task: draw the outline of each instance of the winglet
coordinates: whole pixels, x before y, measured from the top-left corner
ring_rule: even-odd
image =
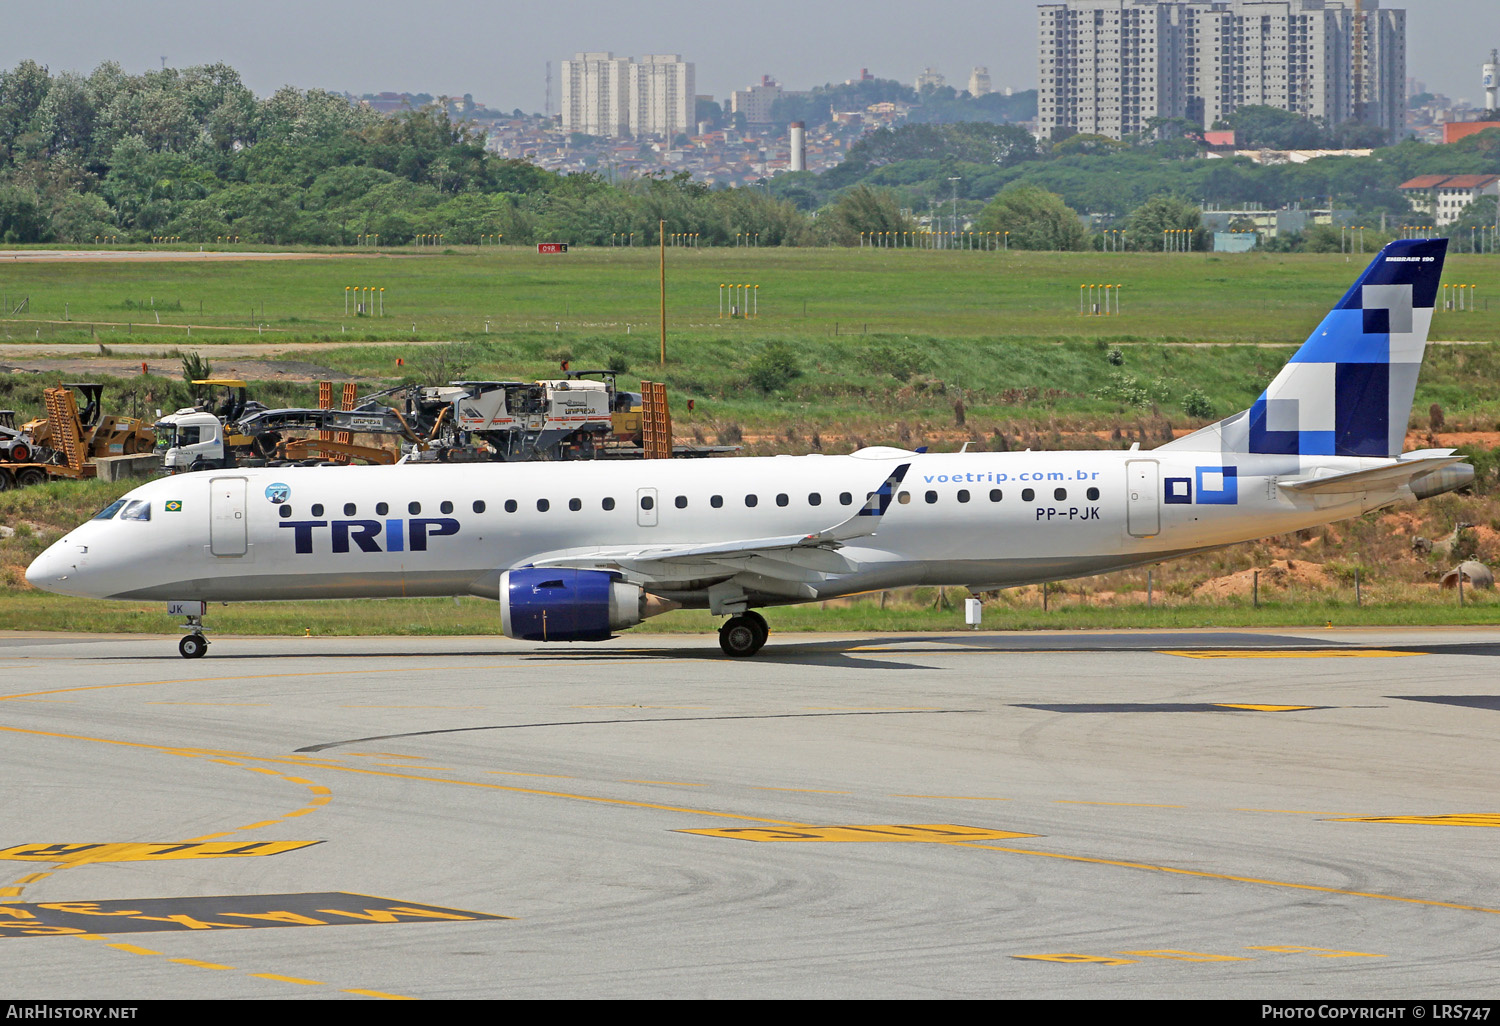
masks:
[[[840,541],[874,534],[882,518],[895,498],[898,489],[910,467],[910,463],[902,463],[895,468],[875,491],[871,492],[863,506],[853,515],[837,525],[807,536],[803,541],[803,545],[818,545],[833,541]]]

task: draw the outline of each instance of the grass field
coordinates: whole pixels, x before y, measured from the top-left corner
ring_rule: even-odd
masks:
[[[770,248],[766,249],[668,249],[668,331],[688,339],[720,335],[746,340],[874,333],[961,338],[1299,342],[1363,267],[1369,255],[1132,254]],[[566,339],[599,334],[658,333],[658,254],[652,249],[582,249],[547,257],[519,248],[500,247],[424,255],[331,256],[324,260],[229,262],[0,264],[0,301],[5,307],[4,334],[61,341],[186,340],[185,324],[198,325],[193,344],[254,340],[322,342],[462,338],[509,332],[546,332]],[[1452,256],[1444,280],[1479,284],[1479,310],[1439,316],[1433,338],[1500,341],[1500,296],[1489,296],[1500,261],[1486,256]],[[758,320],[737,322],[718,319],[720,284],[758,284]],[[1121,284],[1121,317],[1079,317],[1079,285]],[[385,288],[385,317],[366,318],[344,313],[346,287]],[[10,314],[26,296],[31,300],[22,315]]]
[[[1058,445],[1057,432],[1127,427],[1161,413],[1181,427],[1190,409],[1202,420],[1246,407],[1285,359],[1363,268],[1362,256],[940,252],[916,250],[740,249],[668,250],[669,363],[659,367],[655,250],[582,249],[554,257],[510,247],[452,252],[246,263],[0,264],[0,301],[10,310],[29,297],[25,312],[0,322],[0,340],[161,344],[171,374],[173,346],[199,347],[213,361],[213,343],[257,341],[291,345],[289,356],[371,385],[411,375],[433,382],[460,375],[524,379],[554,375],[562,358],[576,367],[625,366],[627,386],[646,376],[669,384],[679,430],[715,438],[729,425],[778,434],[786,451],[817,447],[815,435],[936,445],[983,439],[999,425],[1022,420],[1028,444]],[[1485,345],[1436,351],[1423,377],[1418,410],[1439,402],[1450,416],[1491,431],[1500,417],[1500,402],[1487,385],[1500,373],[1500,349]],[[1448,279],[1480,284],[1477,311],[1438,314],[1435,339],[1500,341],[1500,299],[1486,310],[1500,261],[1481,256],[1451,258]],[[1121,316],[1079,316],[1079,283],[1121,284]],[[719,319],[720,284],[758,284],[758,319]],[[345,317],[345,287],[353,284],[386,288],[386,318]],[[768,352],[798,374],[769,392],[751,386],[751,368]],[[960,433],[954,404],[962,401],[969,421]],[[28,398],[0,400],[24,408]]]

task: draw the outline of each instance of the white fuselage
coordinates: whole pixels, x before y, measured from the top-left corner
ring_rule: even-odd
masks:
[[[30,568],[27,578],[46,590],[101,598],[222,601],[475,594],[494,597],[501,572],[538,562],[622,547],[678,546],[816,534],[848,519],[899,464],[910,466],[875,533],[851,539],[838,549],[839,563],[790,591],[748,574],[750,605],[770,605],[918,584],[988,589],[1094,574],[1342,519],[1411,496],[1404,488],[1314,498],[1278,489],[1277,480],[1324,471],[1344,473],[1393,463],[1379,458],[1254,456],[1170,450],[931,454],[872,448],[853,455],[618,462],[219,470],[153,481],[126,496],[149,503],[149,518],[86,521],[48,549]],[[648,590],[687,606],[708,606],[707,582],[679,574],[676,580],[645,583]]]

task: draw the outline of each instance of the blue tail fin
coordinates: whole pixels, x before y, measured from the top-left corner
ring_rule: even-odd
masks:
[[[1389,457],[1401,452],[1440,281],[1447,239],[1396,240],[1385,247],[1249,410],[1168,445],[1174,447],[1249,453]]]

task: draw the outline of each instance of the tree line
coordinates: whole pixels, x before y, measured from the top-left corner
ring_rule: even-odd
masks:
[[[385,117],[336,93],[287,87],[258,99],[227,64],[129,74],[110,62],[83,76],[25,62],[0,73],[0,243],[87,243],[106,238],[133,243],[165,236],[199,243],[231,238],[258,244],[352,245],[374,235],[386,246],[438,235],[448,244],[562,242],[598,245],[655,243],[659,224],[702,245],[734,245],[751,235],[762,245],[858,245],[862,232],[910,230],[951,203],[973,229],[1011,231],[1014,245],[1071,249],[1091,243],[1078,214],[1140,224],[1143,241],[1152,230],[1139,212],[1156,200],[1176,202],[1173,227],[1195,229],[1183,211],[1210,202],[1224,206],[1347,205],[1364,213],[1411,217],[1397,184],[1420,173],[1478,173],[1500,166],[1500,133],[1490,131],[1442,148],[1406,141],[1365,158],[1333,157],[1295,165],[1261,166],[1242,158],[1204,159],[1199,144],[1166,124],[1150,138],[1123,142],[1084,135],[1042,144],[1018,125],[988,122],[911,123],[870,133],[853,146],[841,164],[823,174],[781,174],[754,188],[714,188],[667,171],[614,184],[595,173],[561,174],[487,152],[483,135],[438,104]],[[858,102],[890,90],[877,79],[860,87],[830,87],[819,103]],[[1268,138],[1287,128],[1284,117],[1242,111],[1246,131]],[[929,106],[964,99],[930,91],[922,97]]]

